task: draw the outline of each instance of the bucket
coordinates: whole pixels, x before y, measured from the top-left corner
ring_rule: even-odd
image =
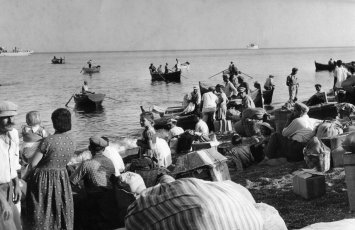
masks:
[[[288,115],[292,113],[292,112],[287,110],[283,110],[279,109],[281,110],[275,110],[275,122],[276,132],[278,133],[282,133],[283,128],[286,126],[286,123],[288,119]]]
[[[350,211],[355,211],[355,154],[350,152],[346,152],[346,154],[344,154],[344,165],[346,177],[345,178],[346,183],[347,187],[348,199],[349,201]]]

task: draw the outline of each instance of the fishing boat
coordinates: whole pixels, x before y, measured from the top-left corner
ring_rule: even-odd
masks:
[[[83,67],[81,71],[82,72],[86,74],[99,73],[100,71],[101,66],[99,65],[95,66],[90,67],[92,68],[87,67]]]
[[[86,94],[75,94],[74,96],[74,100],[77,107],[86,108],[97,108],[101,106],[104,99],[106,95],[105,94],[95,93],[90,93]]]
[[[54,58],[51,60],[52,64],[65,64],[65,58]]]
[[[159,81],[176,82],[180,82],[181,80],[181,70],[178,70],[180,71],[165,73],[156,73],[158,72],[151,73],[151,80],[154,81]]]
[[[256,44],[252,43],[248,45],[247,48],[248,49],[253,49],[254,50],[255,49],[259,49],[259,46]]]
[[[316,72],[323,71],[333,71],[335,68],[335,64],[330,64],[332,65],[319,63],[315,61],[315,66],[316,70],[315,70]]]
[[[31,50],[22,50],[16,47],[11,51],[9,51],[2,47],[0,47],[0,56],[9,56],[13,57],[20,56],[28,56],[35,52]]]
[[[181,127],[185,130],[190,129],[194,129],[195,127],[196,122],[194,120],[194,114],[188,114],[184,115],[180,114],[184,111],[184,107],[180,106],[178,106],[168,107],[167,109],[163,109],[156,106],[153,106],[152,112],[157,113],[161,116],[160,117],[154,120],[154,128],[157,129],[168,129],[168,124],[166,123],[170,120],[169,119],[173,118],[177,120],[177,126]]]

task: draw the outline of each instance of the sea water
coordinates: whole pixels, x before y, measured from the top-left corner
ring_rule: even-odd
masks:
[[[106,98],[103,103],[103,110],[89,113],[75,109],[73,99],[69,104],[69,109],[72,113],[72,130],[80,148],[87,146],[89,137],[95,134],[107,135],[114,142],[119,142],[125,149],[134,146],[135,140],[141,135],[142,129],[139,123],[140,105],[149,110],[154,104],[163,108],[180,105],[185,94],[192,91],[192,87],[200,81],[211,85],[222,84],[222,73],[210,79],[209,77],[227,68],[232,60],[252,87],[255,80],[264,83],[269,74],[274,75],[276,87],[273,98],[273,103],[277,108],[288,100],[288,90],[286,86],[286,77],[294,66],[298,68],[298,77],[300,86],[298,94],[299,100],[307,99],[315,92],[314,83],[322,83],[324,91],[330,89],[333,83],[333,74],[328,72],[315,72],[314,62],[327,63],[330,58],[342,60],[348,62],[355,60],[355,48],[299,48],[294,49],[225,50],[146,51],[124,52],[93,52],[71,53],[36,53],[27,57],[0,57],[0,85],[0,100],[11,100],[19,106],[19,113],[16,119],[16,128],[20,130],[21,126],[25,124],[25,114],[32,110],[40,111],[43,125],[49,132],[54,133],[51,121],[51,114],[56,108],[64,107],[73,93],[80,91],[84,80],[87,80],[91,91],[104,94],[112,99]],[[176,62],[177,57],[181,63],[186,61],[190,62],[190,70],[182,72],[181,83],[152,82],[148,68],[151,62],[156,66],[168,63],[171,70]],[[94,65],[101,65],[101,72],[90,76],[80,73],[81,69],[90,58]],[[50,64],[54,55],[58,57],[65,57],[65,64],[59,65]]]

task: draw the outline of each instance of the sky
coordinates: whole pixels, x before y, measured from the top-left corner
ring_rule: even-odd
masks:
[[[0,22],[0,46],[11,48],[15,46],[40,52],[97,51],[169,50],[208,49],[235,49],[244,48],[251,43],[256,43],[261,48],[318,47],[336,47],[355,46],[355,15],[355,0],[60,0],[56,1],[36,0],[0,0],[1,7]]]

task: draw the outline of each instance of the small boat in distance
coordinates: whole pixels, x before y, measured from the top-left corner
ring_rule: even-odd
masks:
[[[180,71],[165,73],[151,72],[151,80],[154,81],[159,81],[176,82],[180,82],[181,80],[181,70],[178,70]]]
[[[106,95],[105,94],[95,93],[89,93],[85,94],[75,94],[74,96],[74,100],[77,108],[78,107],[88,109],[95,109],[100,107]]]
[[[63,58],[59,57],[61,58],[57,58],[54,56],[55,57],[51,60],[52,64],[65,64],[65,57]]]
[[[256,44],[252,43],[248,45],[247,48],[248,49],[259,49],[259,46]]]
[[[31,50],[22,50],[17,47],[16,47],[11,51],[6,50],[4,47],[0,47],[0,56],[13,56],[11,57],[20,56],[28,56],[35,52]]]
[[[99,65],[95,66],[90,67],[92,68],[87,67],[83,67],[81,71],[82,72],[85,74],[99,73],[100,71],[101,66]]]

